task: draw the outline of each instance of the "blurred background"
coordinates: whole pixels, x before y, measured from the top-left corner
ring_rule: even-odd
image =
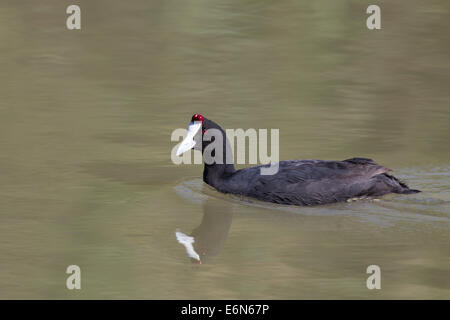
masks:
[[[0,298],[51,299],[333,299],[450,299],[450,188],[449,0],[345,1],[192,0],[78,1],[23,1],[3,0],[0,4],[0,258]],[[176,143],[169,140],[173,129],[186,127],[193,113],[200,113],[227,128],[280,128],[280,159],[320,159],[339,160],[357,156],[371,158],[388,167],[413,188],[424,192],[413,195],[389,195],[377,201],[365,201],[308,208],[275,206],[222,195],[202,183],[202,165],[173,165],[169,155]],[[193,264],[175,237],[176,230],[195,236],[205,263]],[[372,3],[381,6],[381,30],[366,29],[366,8]],[[81,7],[81,30],[66,29],[66,7],[74,3]],[[81,266],[81,290],[66,289],[66,266],[74,264]],[[373,264],[381,266],[381,290],[366,289],[366,267]]]

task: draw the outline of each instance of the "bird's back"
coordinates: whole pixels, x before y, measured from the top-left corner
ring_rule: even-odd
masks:
[[[351,198],[380,196],[392,192],[403,193],[405,187],[409,190],[407,186],[388,174],[389,169],[376,163],[370,159],[362,158],[354,158],[341,161],[309,160],[292,160],[279,162],[279,171],[273,175],[260,175],[261,166],[242,169],[232,175],[219,186],[213,186],[220,191],[252,197],[260,200],[283,204],[306,205],[314,205],[344,201]]]

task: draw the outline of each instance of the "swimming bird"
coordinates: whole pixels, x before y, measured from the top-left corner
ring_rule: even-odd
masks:
[[[392,171],[368,158],[353,158],[341,161],[321,160],[297,160],[279,161],[278,166],[278,171],[271,175],[261,175],[261,166],[257,166],[236,170],[232,162],[226,161],[230,155],[231,149],[223,129],[216,123],[199,114],[194,114],[188,127],[187,135],[177,148],[177,156],[193,148],[203,151],[215,140],[202,139],[206,132],[211,129],[219,130],[224,137],[222,145],[222,156],[219,151],[217,155],[221,161],[204,164],[203,181],[220,192],[240,195],[279,204],[307,206],[318,205],[346,201],[356,198],[369,198],[378,197],[389,193],[408,194],[420,192],[419,190],[410,189],[405,183],[387,172]]]

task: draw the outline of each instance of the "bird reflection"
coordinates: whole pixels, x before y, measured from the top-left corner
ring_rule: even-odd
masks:
[[[177,241],[185,246],[188,257],[195,263],[203,264],[213,257],[220,253],[228,236],[232,220],[232,215],[231,204],[227,201],[223,201],[213,198],[208,197],[208,199],[203,202],[203,217],[200,225],[193,230],[189,236],[177,229],[176,235]]]

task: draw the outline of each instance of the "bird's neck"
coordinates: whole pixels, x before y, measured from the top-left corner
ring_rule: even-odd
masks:
[[[222,132],[224,139],[223,138],[222,155],[223,159],[222,160],[215,158],[216,160],[213,164],[209,164],[205,161],[203,176],[203,180],[208,184],[214,187],[218,187],[220,182],[232,175],[236,171],[233,162],[233,155],[230,144],[226,136],[224,131],[220,128]]]
[[[203,174],[203,178],[204,182],[214,187],[219,187],[218,183],[223,180],[232,175],[235,171],[234,165],[232,164],[217,164],[209,165],[205,164]]]

